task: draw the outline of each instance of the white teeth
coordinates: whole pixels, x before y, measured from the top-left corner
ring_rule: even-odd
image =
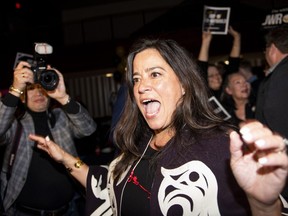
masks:
[[[148,100],[143,100],[142,103],[147,103],[153,101],[150,99],[146,99]]]

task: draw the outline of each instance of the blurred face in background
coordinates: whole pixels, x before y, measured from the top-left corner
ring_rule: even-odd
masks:
[[[216,66],[209,66],[208,69],[208,75],[207,73],[208,79],[208,85],[210,89],[215,90],[219,90],[221,88],[222,82],[223,81],[222,76],[220,72],[217,68]]]
[[[26,90],[27,88],[27,98],[26,100],[27,106],[31,111],[38,112],[43,112],[47,110],[48,108],[50,99],[49,98],[46,92],[41,86],[40,84],[28,84]]]
[[[228,84],[226,88],[225,89],[226,93],[230,95],[236,100],[241,100],[245,99],[245,100],[249,98],[251,90],[251,85],[247,82],[245,77],[241,74],[240,73],[236,73],[234,74],[228,75]]]

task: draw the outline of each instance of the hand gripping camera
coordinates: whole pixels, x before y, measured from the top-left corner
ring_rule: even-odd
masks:
[[[58,85],[59,81],[59,77],[55,70],[47,69],[47,66],[46,61],[47,55],[52,54],[53,50],[52,46],[46,43],[35,43],[35,52],[33,61],[31,65],[31,70],[33,71],[34,75],[34,83],[38,83],[46,90],[50,91],[56,89]]]

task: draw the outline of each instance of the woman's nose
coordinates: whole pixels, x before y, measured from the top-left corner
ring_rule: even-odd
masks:
[[[139,84],[138,89],[139,93],[144,93],[150,90],[151,90],[151,83],[146,80],[141,80]]]

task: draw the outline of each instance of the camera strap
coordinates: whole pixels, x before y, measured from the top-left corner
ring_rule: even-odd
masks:
[[[16,154],[19,144],[20,138],[22,131],[22,125],[18,119],[17,122],[17,126],[15,135],[13,141],[12,146],[12,150],[10,154],[9,159],[8,168],[6,176],[7,180],[7,184],[8,184],[8,182],[11,176],[13,165],[15,160]],[[5,215],[4,207],[3,205],[3,201],[6,195],[7,189],[7,185],[4,191],[4,195],[2,198],[0,194],[0,216]]]
[[[12,150],[9,157],[9,161],[7,173],[6,177],[8,182],[11,176],[13,166],[16,156],[17,151],[19,144],[20,139],[22,131],[22,126],[21,122],[17,120],[17,127],[15,135],[13,141],[12,146]]]

